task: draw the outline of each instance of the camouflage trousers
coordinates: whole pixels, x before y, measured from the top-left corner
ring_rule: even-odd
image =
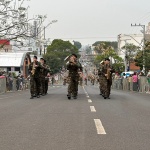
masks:
[[[40,88],[40,92],[41,94],[45,94],[45,77],[40,77],[40,81],[41,85]]]
[[[38,78],[31,77],[30,82],[30,90],[31,96],[34,96],[35,94],[38,95],[40,94],[40,79]]]
[[[110,96],[112,81],[111,80],[107,80],[107,78],[102,76],[99,78],[99,85],[100,83],[99,89],[100,87],[100,93],[105,97],[109,97]]]
[[[45,79],[45,95],[47,93],[48,89],[48,85],[49,79]]]
[[[104,93],[103,92],[102,83],[103,85],[103,77],[101,75],[99,78],[99,84],[100,94]]]
[[[79,85],[82,86],[83,84],[83,79],[81,78],[79,78]]]
[[[75,77],[68,77],[68,85],[69,83],[68,88],[68,95],[72,95],[71,94],[74,96],[77,96],[78,92],[78,85],[79,77],[73,76]]]

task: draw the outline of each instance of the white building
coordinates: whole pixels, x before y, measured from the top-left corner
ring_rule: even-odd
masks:
[[[27,52],[21,53],[22,52],[18,53],[20,52],[16,53],[0,53],[0,69],[1,71],[12,72],[16,72],[17,74],[20,73],[24,75],[24,77],[27,77],[28,75],[28,67],[31,62],[31,60],[30,56]]]
[[[118,35],[118,52],[119,56],[123,58],[124,60],[125,54],[125,50],[122,49],[123,46],[125,46],[125,44],[129,43],[133,44],[142,48],[143,44],[143,34],[128,34],[130,35],[125,34],[122,34]]]
[[[129,66],[129,64],[126,64],[129,62],[126,62],[125,53],[125,49],[123,49],[121,48],[127,44],[133,44],[137,46],[141,47],[142,50],[143,44],[143,34],[127,34],[129,35],[125,34],[121,34],[119,35],[118,36],[118,55],[123,58],[125,66],[125,71],[127,71]]]
[[[147,27],[146,28],[146,34],[150,34],[150,22],[149,22]]]

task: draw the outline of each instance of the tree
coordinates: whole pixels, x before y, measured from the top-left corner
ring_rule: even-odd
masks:
[[[112,65],[116,72],[122,73],[120,72],[124,71],[124,63],[122,58],[118,56],[118,55],[112,47],[108,47],[108,48],[104,50],[101,54],[96,57],[95,62],[96,65],[100,65],[98,64],[106,58],[110,58]]]
[[[124,52],[125,54],[125,60],[126,64],[125,65],[127,71],[129,68],[129,71],[130,69],[129,66],[130,68],[130,62],[133,62],[134,60],[134,58],[137,52],[140,48],[140,47],[135,45],[131,43],[128,43],[126,44],[121,48],[125,50]],[[128,69],[127,68],[127,63],[128,65]]]
[[[84,46],[86,47],[84,48],[86,52],[86,54],[91,54],[91,46],[87,45],[88,46]]]
[[[47,51],[47,52],[44,56],[43,54],[44,59],[48,62],[47,63],[50,67],[53,73],[56,73],[60,71],[63,66],[65,66],[66,61],[65,63],[64,59],[71,54],[74,53],[78,56],[79,56],[79,53],[77,48],[68,41],[64,41],[60,39],[57,39],[53,40],[52,44],[48,46]]]
[[[7,39],[8,41],[13,40],[18,41],[22,42],[21,41],[17,39],[19,39],[28,37],[27,29],[29,21],[28,17],[26,16],[27,14],[28,9],[27,7],[23,7],[23,4],[24,0],[18,0],[18,3],[16,0],[15,4],[13,1],[0,1],[0,27],[1,25],[0,32],[0,38],[3,39]],[[3,47],[6,43],[0,46]]]
[[[94,51],[99,54],[103,53],[105,50],[105,43],[99,43],[99,45],[98,43],[96,47],[95,45]]]
[[[82,45],[81,43],[77,41],[72,41],[74,42],[74,46],[78,49],[79,49],[83,46]]]
[[[129,43],[125,45],[121,48],[124,49],[125,49],[125,56],[128,60],[132,60],[137,52],[140,48],[140,47],[135,45],[131,43]]]
[[[115,49],[119,48],[118,47],[118,42],[116,41],[99,41],[95,42],[92,46],[97,46],[102,44],[104,49],[105,49],[110,46],[114,48]]]
[[[143,51],[139,50],[136,55],[135,58],[135,65],[140,67],[141,71],[143,68],[143,64],[145,64],[145,70],[147,73],[150,68],[150,42],[146,42],[145,47],[144,54],[144,58],[143,55]]]
[[[0,39],[4,39],[7,41],[11,41],[11,45],[14,46],[15,46],[20,49],[23,47],[26,47],[33,46],[39,35],[43,23],[46,16],[38,15],[37,16],[33,18],[29,18],[28,14],[28,10],[29,8],[26,4],[24,5],[25,0],[0,0]],[[4,47],[4,46],[8,44],[5,41],[4,43],[0,45],[0,49]],[[34,25],[32,24],[33,22],[34,20]]]

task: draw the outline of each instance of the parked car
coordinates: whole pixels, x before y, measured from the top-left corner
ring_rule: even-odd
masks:
[[[121,75],[122,77],[124,73],[125,73],[126,77],[128,77],[133,74],[134,74],[134,71],[129,71],[127,72],[122,72]]]

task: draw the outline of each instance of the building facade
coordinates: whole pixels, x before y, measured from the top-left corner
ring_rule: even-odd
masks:
[[[28,67],[31,62],[31,59],[29,53],[25,52],[23,53],[0,53],[0,69],[1,71],[10,72],[15,72],[17,74],[22,73],[20,74],[24,75],[24,77],[27,77],[28,75]]]
[[[133,62],[130,64],[128,63],[125,56],[126,56],[126,50],[121,47],[125,46],[127,44],[132,44],[136,46],[140,47],[141,51],[142,50],[143,44],[143,34],[128,34],[130,35],[125,34],[122,34],[118,35],[118,48],[117,52],[120,57],[122,57],[122,58],[124,61],[125,67],[125,71],[131,70],[132,71],[138,71],[140,68],[134,65],[136,64]]]

